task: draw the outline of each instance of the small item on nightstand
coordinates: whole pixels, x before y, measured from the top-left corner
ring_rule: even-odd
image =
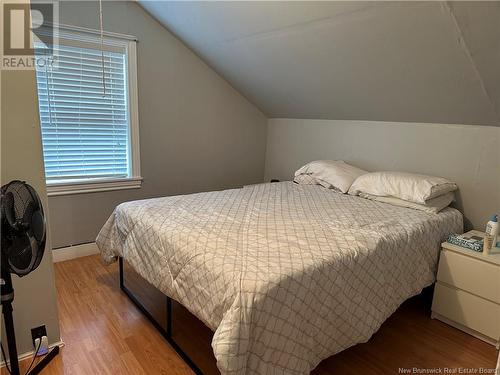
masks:
[[[483,249],[483,253],[485,254],[489,254],[491,249],[496,245],[498,232],[498,224],[497,215],[493,215],[488,223],[487,222],[485,233]]]
[[[460,234],[450,234],[447,240],[448,243],[475,251],[481,252],[483,248],[483,238],[467,233],[459,235]]]

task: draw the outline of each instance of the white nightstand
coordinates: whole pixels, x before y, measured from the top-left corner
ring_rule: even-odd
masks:
[[[437,277],[432,306],[432,317],[442,321],[494,345],[499,349],[500,337],[500,248],[494,248],[489,255],[462,248],[445,242],[442,246]],[[484,236],[484,233],[477,231],[470,231],[475,235]]]

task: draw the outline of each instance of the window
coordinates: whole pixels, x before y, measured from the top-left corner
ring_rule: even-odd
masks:
[[[102,46],[98,31],[65,27],[60,27],[58,44],[53,45],[56,63],[52,66],[48,64],[37,66],[36,71],[46,181],[49,195],[56,195],[140,187],[141,181],[139,163],[135,40],[128,36],[106,33]],[[34,43],[38,54],[43,54],[42,44]]]

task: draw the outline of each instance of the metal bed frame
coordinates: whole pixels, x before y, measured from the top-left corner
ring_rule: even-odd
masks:
[[[119,256],[119,280],[120,288],[153,325],[172,347],[197,375],[203,375],[203,373],[189,356],[178,344],[174,339],[172,335],[173,331],[172,320],[172,299],[165,295],[165,299],[167,315],[166,320],[166,329],[163,328],[142,303],[137,298],[130,289],[127,288],[124,283],[124,269],[123,258]]]

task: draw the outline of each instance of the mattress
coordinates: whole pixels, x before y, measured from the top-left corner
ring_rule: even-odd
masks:
[[[440,244],[450,233],[463,231],[462,215],[455,209],[447,208],[437,215],[342,194],[317,186],[283,182],[249,186],[238,189],[143,200],[124,203],[117,207],[100,232],[96,242],[105,261],[110,262],[122,255],[140,275],[165,294],[177,300],[214,331],[212,346],[221,374],[308,374],[322,360],[355,344],[367,341],[402,302],[434,282]]]

